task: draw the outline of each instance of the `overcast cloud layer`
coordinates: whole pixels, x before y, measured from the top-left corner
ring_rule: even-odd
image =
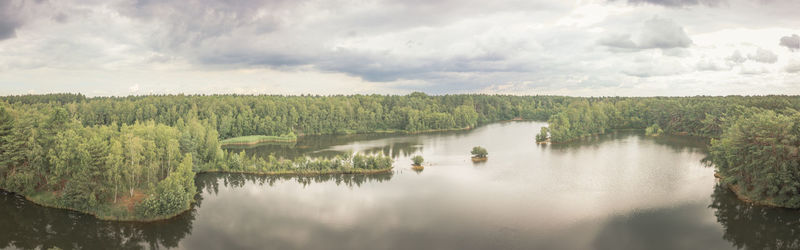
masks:
[[[724,0],[504,1],[453,0],[427,1],[283,0],[6,0],[0,2],[0,95],[33,93],[80,92],[93,96],[163,93],[324,94],[378,93],[395,94],[422,91],[434,94],[465,93],[545,94],[601,96],[800,94],[800,0]]]

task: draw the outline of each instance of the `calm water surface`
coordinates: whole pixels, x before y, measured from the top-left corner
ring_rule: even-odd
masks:
[[[737,249],[789,249],[800,248],[800,211],[752,206],[740,202],[726,189],[716,186],[712,169],[701,162],[706,155],[704,141],[687,137],[647,137],[635,132],[618,132],[568,144],[536,145],[532,138],[544,123],[532,122],[496,123],[469,131],[414,135],[365,135],[304,138],[296,144],[277,144],[244,149],[249,154],[274,154],[287,157],[306,155],[325,156],[347,151],[382,152],[396,157],[395,170],[389,175],[331,175],[316,177],[272,177],[231,174],[204,174],[197,177],[200,201],[191,211],[171,220],[155,223],[124,223],[99,221],[90,216],[62,210],[39,207],[11,194],[0,194],[0,247],[26,249],[44,247],[103,249],[173,248],[192,249]],[[470,148],[483,145],[490,153],[488,162],[475,164],[469,160]],[[427,163],[422,172],[411,171],[409,158],[416,153],[424,156]]]

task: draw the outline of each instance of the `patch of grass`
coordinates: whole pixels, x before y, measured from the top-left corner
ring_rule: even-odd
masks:
[[[221,141],[221,145],[249,145],[262,143],[269,142],[296,142],[297,138],[293,133],[288,135],[275,136],[259,135],[243,136],[226,139]]]

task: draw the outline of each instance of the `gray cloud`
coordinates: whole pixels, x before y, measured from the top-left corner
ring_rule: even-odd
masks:
[[[791,51],[800,50],[800,37],[796,34],[792,34],[791,36],[787,36],[781,37],[779,45],[789,48]]]
[[[644,23],[644,27],[639,38],[639,48],[686,48],[692,45],[692,41],[685,32],[684,29],[670,20],[655,18],[649,20]]]
[[[736,64],[740,64],[745,62],[747,59],[746,57],[742,56],[741,52],[739,50],[735,50],[732,55],[726,58],[727,60]]]
[[[612,34],[602,38],[598,40],[598,44],[614,48],[633,50],[639,49],[638,45],[632,41],[629,34]]]
[[[772,64],[777,62],[778,58],[778,55],[768,50],[760,48],[758,48],[754,54],[750,54],[748,55],[748,59],[759,62],[764,63]]]
[[[355,44],[339,45],[342,41],[358,43],[370,42],[371,38],[395,35],[421,27],[441,28],[479,13],[484,14],[524,10],[549,10],[544,16],[559,11],[560,5],[549,2],[527,1],[515,1],[487,3],[480,1],[482,8],[474,8],[462,1],[449,0],[437,1],[378,1],[365,7],[354,8],[350,2],[329,1],[257,0],[233,1],[195,0],[179,1],[132,0],[115,5],[123,15],[149,23],[158,28],[146,42],[158,53],[184,58],[193,63],[205,67],[237,68],[242,67],[263,67],[279,69],[289,69],[297,67],[312,68],[328,72],[342,72],[371,81],[390,81],[398,79],[431,79],[441,72],[508,72],[519,71],[526,66],[508,61],[508,56],[519,53],[507,49],[522,49],[519,44],[501,44],[488,46],[475,50],[466,50],[444,55],[426,54],[409,56],[402,54],[413,49],[372,44],[371,46]],[[430,34],[435,39],[450,38],[436,34]],[[405,47],[419,46],[427,47],[416,42]],[[532,43],[521,39],[520,44]]]
[[[161,50],[168,49],[172,50],[195,49],[208,40],[228,36],[235,36],[237,31],[247,30],[247,36],[256,36],[276,30],[281,24],[280,9],[288,8],[292,4],[302,4],[302,1],[264,0],[219,1],[211,0],[167,0],[163,1],[151,0],[133,0],[121,3],[116,6],[123,15],[153,23],[163,27],[152,42],[153,46]]]
[[[667,19],[656,18],[645,21],[636,35],[624,34],[618,34],[610,35],[600,39],[598,43],[602,45],[614,48],[631,50],[638,49],[653,49],[658,48],[663,49],[686,48],[690,47],[693,43],[683,28],[672,21]]]
[[[68,21],[69,17],[68,15],[62,12],[60,12],[58,13],[52,17],[53,20],[59,23],[65,23]]]
[[[2,40],[15,37],[16,29],[20,27],[23,23],[23,21],[19,14],[19,10],[22,3],[8,0],[3,0],[5,1],[0,1],[0,40]]]
[[[732,69],[731,65],[720,62],[714,60],[706,59],[701,59],[696,65],[696,69],[700,71],[728,71]]]

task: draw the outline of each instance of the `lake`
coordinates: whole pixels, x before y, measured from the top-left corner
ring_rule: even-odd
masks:
[[[537,145],[533,137],[546,122],[508,122],[487,125],[472,130],[410,135],[359,135],[306,137],[295,143],[228,149],[253,154],[293,157],[303,155],[322,156],[351,151],[390,154],[396,159],[393,173],[376,175],[330,175],[313,177],[261,176],[234,174],[200,174],[196,179],[200,201],[190,211],[170,220],[152,223],[112,222],[98,220],[89,215],[37,206],[14,194],[0,193],[0,247],[27,249],[41,247],[104,249],[175,248],[188,249],[709,249],[764,248],[781,249],[800,248],[800,211],[748,205],[737,200],[731,192],[717,185],[712,168],[703,163],[706,152],[705,140],[676,136],[648,137],[637,131],[616,132],[565,144]],[[489,150],[489,161],[473,164],[468,153],[473,146],[483,146]],[[412,171],[410,157],[418,154],[425,157],[425,170]]]

